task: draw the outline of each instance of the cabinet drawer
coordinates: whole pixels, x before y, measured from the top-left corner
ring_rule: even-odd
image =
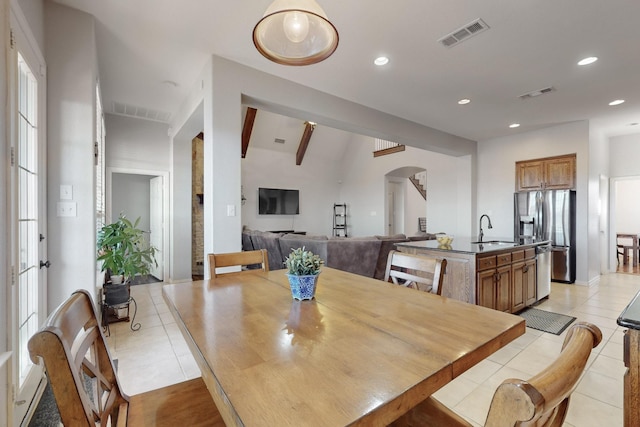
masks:
[[[507,254],[498,255],[497,257],[497,266],[501,266],[511,264],[511,253],[509,253]]]
[[[497,256],[489,256],[491,257],[478,258],[477,261],[477,270],[480,271],[485,270],[490,268],[494,268],[497,266],[496,257]]]
[[[525,259],[532,259],[536,257],[536,252],[535,248],[530,248],[525,250]]]
[[[515,251],[511,253],[513,263],[514,262],[519,261],[524,259],[525,257],[525,251],[523,250],[518,250],[520,251]]]

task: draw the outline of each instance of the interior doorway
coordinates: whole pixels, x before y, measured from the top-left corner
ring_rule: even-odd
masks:
[[[426,180],[426,169],[417,167],[403,167],[388,172],[385,176],[385,232],[389,235],[401,233],[410,236],[420,234],[419,218],[426,218],[427,207],[426,198],[427,185]]]
[[[640,205],[637,201],[637,197],[640,192],[640,176],[632,177],[612,178],[611,189],[611,211],[610,215],[611,227],[611,240],[612,266],[611,270],[622,273],[635,274],[640,274],[640,261],[635,267],[633,264],[632,250],[628,250],[628,259],[624,260],[624,252],[618,256],[617,244],[632,245],[632,239],[628,238],[617,238],[617,234],[636,235],[640,235],[640,222],[637,221],[640,216]],[[635,255],[640,258],[640,254]]]
[[[167,221],[169,209],[168,178],[168,172],[115,168],[107,168],[107,223],[111,223],[123,214],[132,221],[141,218],[138,227],[144,231],[150,244],[154,245],[158,250],[156,256],[157,266],[152,269],[151,275],[155,280],[164,281],[167,276],[166,268],[168,267],[168,238]]]
[[[390,236],[396,234],[404,232],[404,218],[403,214],[404,210],[404,192],[403,183],[393,180],[389,180],[387,187],[387,227],[386,234]]]

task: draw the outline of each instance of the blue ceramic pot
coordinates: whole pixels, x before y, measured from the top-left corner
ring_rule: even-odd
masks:
[[[297,300],[310,300],[314,298],[319,273],[315,275],[297,275],[287,274],[289,281],[292,297]]]

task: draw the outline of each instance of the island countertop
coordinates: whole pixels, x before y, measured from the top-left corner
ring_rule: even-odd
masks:
[[[550,240],[537,241],[529,239],[516,242],[508,238],[503,238],[485,237],[482,243],[477,242],[477,239],[469,237],[454,237],[453,241],[448,245],[441,245],[435,240],[413,241],[396,243],[396,246],[406,248],[458,253],[473,254],[477,254],[498,253],[506,251],[511,251],[515,249],[525,249],[541,245],[548,244]]]
[[[617,320],[618,325],[636,330],[640,330],[640,293],[639,291],[623,311]]]
[[[396,248],[401,252],[448,260],[442,287],[444,296],[475,304],[482,305],[503,311],[516,312],[536,302],[536,246],[549,244],[549,240],[535,241],[531,239],[515,242],[511,238],[497,238],[485,236],[481,244],[474,237],[455,237],[449,246],[440,244],[436,240],[401,242],[396,244]]]

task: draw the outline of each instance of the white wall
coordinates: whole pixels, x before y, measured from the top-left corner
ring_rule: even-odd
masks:
[[[640,133],[614,137],[609,139],[610,161],[610,177],[619,177],[640,176]]]
[[[112,188],[112,214],[111,216],[114,221],[119,217],[120,213],[124,213],[127,218],[133,222],[140,217],[138,228],[145,230],[150,230],[150,180],[155,176],[118,173],[113,173],[111,182]]]
[[[94,173],[95,109],[95,91],[97,79],[97,68],[94,20],[91,15],[51,2],[45,2],[46,27],[45,32],[46,45],[45,49],[48,75],[47,109],[48,113],[48,206],[48,254],[52,265],[48,274],[48,306],[50,310],[56,307],[76,289],[83,288],[95,294],[96,273],[95,250],[95,180]],[[56,217],[56,205],[61,184],[72,185],[74,201],[77,205],[77,217]]]
[[[45,46],[44,25],[44,4],[43,0],[17,0],[18,4],[29,24],[30,29],[33,37],[43,53],[45,52],[41,49]]]
[[[608,186],[607,178],[609,174],[609,143],[607,138],[590,125],[589,134],[588,183],[588,205],[587,209],[588,219],[588,276],[590,281],[598,280],[601,273],[608,273],[610,268],[606,268],[606,261],[609,256],[606,242],[610,240],[607,221],[601,221],[600,209],[602,204],[600,199],[601,191],[600,185]],[[605,208],[609,209],[607,204]]]
[[[616,227],[614,231],[616,233],[640,234],[640,178],[636,178],[618,179],[615,183],[616,210],[615,221]]]
[[[320,126],[313,134],[301,165],[296,166],[296,153],[285,152],[249,147],[246,157],[242,161],[242,183],[246,201],[242,208],[242,224],[254,229],[263,230],[285,230],[292,229],[305,231],[315,234],[331,235],[333,223],[333,203],[340,202],[339,193],[341,174],[340,165],[335,160],[335,151],[344,151],[342,138],[331,138],[338,131]],[[300,215],[258,215],[257,198],[257,187],[293,189],[300,189]]]
[[[165,171],[170,171],[170,139],[168,135],[168,124],[110,114],[105,114],[106,135],[105,154],[106,167],[144,170]]]
[[[347,147],[341,147],[343,139],[314,133],[302,165],[295,167],[295,153],[287,153],[250,147],[242,164],[242,182],[247,200],[242,209],[242,223],[251,229],[266,230],[296,229],[315,234],[332,235],[333,217],[333,203],[347,202],[348,208],[348,232],[350,236],[386,234],[385,219],[385,175],[396,169],[409,166],[427,169],[427,187],[430,210],[428,217],[429,231],[434,231],[436,226],[446,227],[452,234],[461,228],[457,224],[457,215],[449,215],[457,210],[457,190],[458,158],[408,147],[406,151],[376,158],[372,156],[374,138],[358,135],[352,135]],[[257,191],[258,187],[300,189],[300,215],[257,215]],[[405,206],[405,234],[414,235],[418,230],[417,217],[427,215],[427,204],[410,182],[406,178],[399,179],[403,183]],[[335,150],[345,154],[336,157]]]
[[[371,138],[356,134],[345,155],[343,165],[343,181],[340,192],[341,200],[349,204],[350,236],[386,235],[384,222],[385,206],[385,174],[401,167],[414,167],[427,169],[427,219],[429,232],[445,232],[461,235],[468,235],[468,225],[470,213],[458,205],[458,193],[470,190],[464,188],[458,189],[458,179],[460,162],[459,158],[409,147],[403,152],[377,157],[372,156],[372,142]]]
[[[587,284],[591,278],[588,261],[588,248],[590,236],[580,230],[588,230],[589,218],[588,210],[589,162],[589,126],[587,121],[580,121],[515,135],[478,142],[477,185],[478,202],[477,207],[478,216],[487,212],[491,218],[494,229],[485,231],[486,237],[512,237],[514,224],[513,215],[513,194],[515,190],[515,161],[573,153],[577,153],[577,181],[576,185],[577,207],[577,282]]]

